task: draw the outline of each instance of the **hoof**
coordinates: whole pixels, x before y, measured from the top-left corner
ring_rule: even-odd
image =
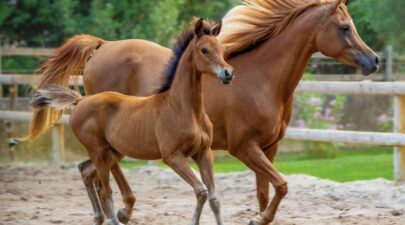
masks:
[[[258,216],[257,217],[251,220],[249,224],[250,225],[264,225],[264,222],[262,217]]]
[[[110,219],[108,220],[107,220],[102,224],[105,225],[122,225],[124,224],[120,223],[117,221]]]
[[[127,215],[129,214],[125,213],[125,209],[123,208],[119,210],[118,209],[117,215],[118,219],[121,223],[126,224],[129,222],[130,218],[131,215]]]
[[[102,215],[96,215],[94,218],[94,225],[102,225],[104,220],[104,216]]]

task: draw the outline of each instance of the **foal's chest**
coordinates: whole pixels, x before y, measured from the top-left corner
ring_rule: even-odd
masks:
[[[196,154],[201,151],[203,151],[210,147],[212,137],[210,137],[209,132],[208,132],[204,129],[201,127],[197,127],[197,132],[195,133],[193,138],[190,138],[190,146],[191,147],[183,149],[186,151],[184,153],[187,157],[192,156]]]

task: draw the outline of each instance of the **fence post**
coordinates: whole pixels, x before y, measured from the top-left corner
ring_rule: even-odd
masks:
[[[405,133],[405,96],[395,96],[394,101],[394,132]],[[405,146],[400,146],[402,147],[394,147],[394,156],[393,160],[394,168],[394,178],[396,182],[405,182]]]
[[[64,126],[61,124],[56,124],[52,129],[52,148],[53,152],[52,157],[52,162],[55,164],[59,165],[64,162],[65,147],[64,138]]]
[[[9,86],[9,102],[8,109],[9,111],[13,111],[15,109],[17,101],[18,95],[18,86],[17,84],[13,84]],[[5,122],[7,136],[8,140],[11,140],[13,136],[13,121],[9,120]],[[13,162],[14,160],[14,155],[15,145],[9,145],[9,152],[10,158]]]
[[[393,73],[393,46],[389,45],[386,47],[385,56],[386,63],[385,70],[385,74],[384,72],[385,77],[385,81],[392,81],[394,80]]]

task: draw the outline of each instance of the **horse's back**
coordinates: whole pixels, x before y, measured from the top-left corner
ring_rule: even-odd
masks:
[[[172,54],[171,50],[149,41],[134,39],[129,40],[113,41],[104,43],[98,50],[96,50],[86,65],[83,72],[84,78],[84,85],[86,90],[86,94],[94,94],[107,91],[113,91],[129,95],[144,96],[150,95],[161,83],[161,73],[166,63]]]

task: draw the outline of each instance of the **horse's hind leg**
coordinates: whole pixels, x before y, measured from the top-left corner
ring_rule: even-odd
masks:
[[[125,208],[120,209],[117,214],[118,220],[126,225],[131,217],[134,205],[136,200],[134,195],[122,171],[118,162],[112,166],[111,171],[116,181],[122,195]]]
[[[213,157],[211,149],[207,149],[203,151],[202,151],[194,156],[193,155],[193,160],[195,161],[199,168],[203,182],[207,186],[208,190],[208,197],[211,208],[214,213],[218,225],[222,225],[224,224],[222,215],[221,214],[220,203],[218,198],[216,194],[213,167]]]
[[[94,165],[90,160],[88,160],[81,162],[78,166],[78,168],[81,174],[84,183],[86,187],[87,191],[89,197],[93,208],[95,224],[97,225],[101,225],[104,221],[104,217],[101,208],[98,197],[95,187],[95,181],[97,174],[96,169]]]
[[[163,157],[163,161],[185,180],[188,184],[192,186],[195,192],[197,199],[197,204],[194,215],[192,219],[189,224],[192,225],[199,225],[200,216],[204,205],[207,199],[208,192],[205,186],[198,178],[194,173],[191,168],[185,156],[181,153],[174,153],[174,154]]]

